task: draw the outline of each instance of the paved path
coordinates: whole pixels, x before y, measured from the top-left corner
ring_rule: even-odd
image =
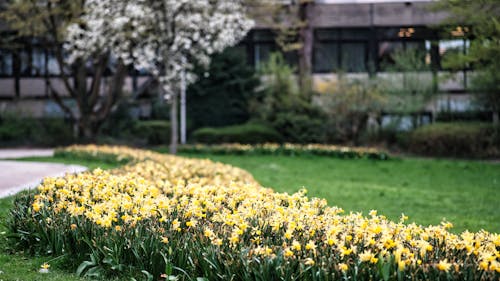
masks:
[[[52,163],[34,162],[15,161],[9,160],[0,160],[0,198],[14,194],[22,190],[30,188],[34,188],[41,182],[44,177],[49,177],[61,176],[67,173],[72,173],[81,172],[87,169],[86,167],[75,165],[69,165]],[[38,150],[28,149],[0,149],[0,159],[15,158],[38,156],[53,156],[53,150],[49,149]]]
[[[0,159],[11,159],[29,157],[42,157],[46,156],[51,157],[54,153],[54,149],[0,149]]]

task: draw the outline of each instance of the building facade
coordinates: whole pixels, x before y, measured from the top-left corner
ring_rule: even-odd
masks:
[[[440,95],[428,106],[428,110],[435,111],[443,110],[460,111],[470,108],[469,100],[467,92],[470,70],[466,69],[458,73],[451,73],[442,66],[443,59],[452,52],[463,52],[467,50],[468,42],[465,38],[467,27],[455,26],[444,29],[438,26],[446,17],[446,13],[433,11],[431,7],[434,1],[426,0],[400,1],[385,0],[317,0],[307,8],[308,22],[313,40],[310,53],[314,84],[319,85],[325,80],[335,80],[339,72],[346,76],[363,79],[374,76],[392,78],[396,87],[405,88],[404,81],[393,67],[395,53],[405,50],[415,50],[423,64],[428,66],[427,71],[416,71],[423,81],[434,83],[435,91]],[[54,56],[51,52],[41,48],[34,39],[29,45],[21,49],[0,45],[0,113],[8,108],[30,111],[35,117],[61,113],[50,99],[45,79],[49,77],[53,80],[52,84],[64,93],[62,84],[58,87],[60,71]],[[273,30],[263,22],[259,22],[240,45],[247,53],[248,62],[257,67],[269,58],[270,53],[278,50]],[[136,72],[126,79],[125,88],[129,91],[138,90],[149,78]],[[8,28],[0,23],[0,33],[8,35]],[[287,55],[287,59],[292,63],[296,62],[296,56],[292,53]],[[142,115],[148,115],[148,109],[144,106]]]

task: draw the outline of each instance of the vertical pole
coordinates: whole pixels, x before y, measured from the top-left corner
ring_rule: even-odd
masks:
[[[180,100],[180,131],[181,129],[180,136],[181,145],[186,143],[186,73],[184,67],[181,74],[181,78],[180,93],[181,91]],[[186,61],[185,57],[184,59],[183,57],[183,65],[185,65]]]

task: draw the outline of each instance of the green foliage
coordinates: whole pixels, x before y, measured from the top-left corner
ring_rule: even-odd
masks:
[[[160,101],[159,99],[154,99],[152,103],[152,107],[151,118],[155,120],[169,120],[170,118],[170,105],[164,101]]]
[[[100,134],[105,136],[121,138],[131,138],[131,130],[135,125],[136,121],[131,114],[132,104],[126,101],[121,101],[117,106],[116,110],[113,111],[105,121],[100,130]]]
[[[193,132],[192,136],[195,142],[210,143],[208,144],[217,143],[238,143],[249,144],[271,142],[279,142],[282,140],[282,136],[278,132],[271,128],[262,124],[252,123],[244,123],[246,124],[216,128],[208,127],[199,129]]]
[[[279,112],[276,116],[276,118],[273,123],[273,127],[277,128],[283,136],[285,140],[296,143],[306,144],[309,143],[323,143],[325,140],[325,133],[323,129],[325,122],[319,118],[311,117],[307,114],[303,114],[294,112]]]
[[[12,30],[16,30],[18,38],[33,37],[43,37],[49,35],[62,40],[66,26],[75,20],[77,16],[82,12],[82,0],[72,1],[41,1],[35,2],[27,0],[21,0],[19,1],[2,1],[7,2],[0,13],[0,19],[6,22]],[[54,24],[58,28],[55,33],[46,22],[49,19],[55,20]]]
[[[207,70],[200,66],[196,72],[199,78],[197,82],[189,87],[187,93],[187,114],[192,128],[196,129],[202,127],[218,127],[245,123],[249,118],[248,105],[248,101],[255,91],[255,88],[260,84],[252,66],[247,63],[246,55],[243,49],[239,48],[228,48],[221,53],[213,56],[209,69]]]
[[[465,38],[470,39],[470,46],[468,52],[458,52],[449,56],[449,58],[443,62],[443,66],[447,67],[453,70],[460,70],[466,67],[471,67],[475,73],[472,79],[472,88],[478,92],[476,99],[478,103],[486,109],[496,112],[500,112],[500,72],[497,70],[500,69],[500,28],[498,0],[490,0],[470,1],[442,0],[437,3],[437,8],[450,12],[450,16],[445,23],[450,24],[466,25],[470,26],[465,34]]]
[[[151,145],[165,144],[169,143],[170,139],[171,130],[170,129],[170,124],[168,121],[158,120],[150,120],[148,121],[139,121],[135,123],[135,126],[132,131],[135,137],[147,140],[147,143]]]
[[[0,118],[0,143],[4,145],[18,146],[21,145],[36,145],[47,146],[66,145],[71,143],[75,140],[73,138],[72,125],[62,119],[54,118],[34,119],[36,118],[18,118],[12,115],[6,115]]]
[[[421,127],[409,133],[405,138],[405,144],[409,151],[419,154],[437,156],[468,157],[474,158],[483,157],[498,157],[500,154],[500,128],[494,125],[485,123],[437,123]]]
[[[255,94],[250,104],[250,108],[253,117],[268,124],[283,136],[286,141],[295,143],[324,142],[323,114],[319,108],[311,104],[307,99],[307,93],[300,93],[298,85],[294,75],[294,71],[285,61],[283,57],[279,52],[271,55],[269,61],[263,65],[260,71],[263,76],[264,84],[263,90]]]
[[[481,111],[474,111],[454,112],[442,111],[437,114],[436,118],[436,122],[462,122],[467,121],[465,122],[475,121],[486,122],[491,121],[491,116],[492,115],[487,112]]]
[[[394,64],[387,67],[387,70],[392,73],[392,78],[378,78],[377,82],[384,88],[383,90],[387,95],[386,100],[385,111],[404,113],[402,112],[413,112],[422,110],[427,102],[431,99],[436,87],[436,80],[431,71],[431,66],[425,62],[425,52],[417,49],[407,49],[396,51],[393,57]]]
[[[329,142],[341,142],[358,143],[362,133],[366,128],[367,121],[370,115],[378,116],[382,111],[387,101],[387,97],[384,93],[383,85],[377,80],[351,80],[347,79],[341,75],[337,81],[324,86],[325,94],[319,97],[321,106],[327,117],[325,123]]]

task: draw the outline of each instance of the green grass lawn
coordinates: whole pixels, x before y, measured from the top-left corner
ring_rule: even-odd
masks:
[[[275,191],[293,193],[303,187],[307,188],[309,196],[327,199],[329,205],[339,206],[347,212],[361,211],[365,214],[374,209],[394,220],[398,220],[402,213],[410,217],[410,220],[422,225],[439,224],[444,217],[455,225],[453,232],[460,232],[467,229],[473,231],[483,229],[500,234],[500,165],[469,161],[406,158],[386,161],[338,159],[318,156],[302,156],[298,157],[278,156],[260,156],[202,155],[184,154],[189,157],[207,158],[240,167],[250,172],[263,186],[272,187]]]

